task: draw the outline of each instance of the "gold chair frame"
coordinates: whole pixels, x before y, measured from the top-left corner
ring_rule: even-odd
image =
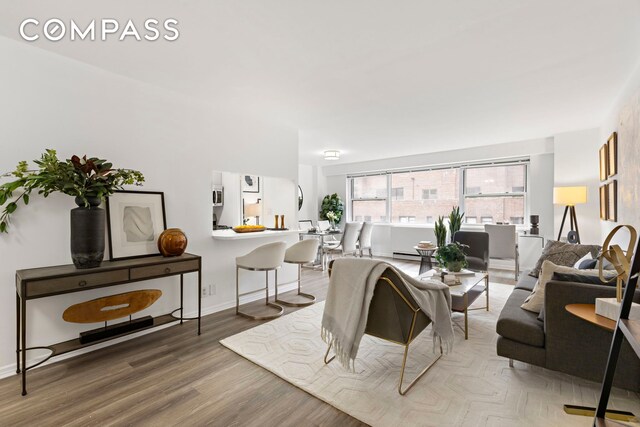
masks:
[[[414,336],[416,321],[420,312],[423,312],[419,307],[415,307],[389,278],[383,275],[379,280],[376,287],[382,282],[387,284],[395,292],[400,296],[402,300],[413,313],[408,337],[403,343],[370,333],[365,330],[366,334],[397,344],[404,346],[404,353],[397,390],[400,395],[404,396],[417,382],[421,378],[429,371],[442,356],[443,352],[441,338],[440,341],[440,354],[428,365],[409,383],[407,387],[403,389],[404,376],[410,343],[419,335],[419,332]],[[328,364],[335,359],[335,355],[328,359],[329,353],[334,342],[331,342],[328,347],[323,359],[325,364]],[[329,270],[331,274],[331,267]]]

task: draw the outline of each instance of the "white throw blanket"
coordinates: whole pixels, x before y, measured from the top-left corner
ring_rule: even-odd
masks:
[[[448,286],[436,280],[420,281],[402,273],[386,262],[367,259],[343,259],[334,260],[323,316],[321,333],[322,339],[328,344],[332,344],[337,358],[345,368],[352,369],[361,339],[365,332],[370,304],[377,281],[387,268],[393,269],[404,281],[409,292],[414,298],[422,310],[432,321],[434,348],[437,337],[441,340],[445,352],[451,351],[454,336],[451,320],[451,299]]]

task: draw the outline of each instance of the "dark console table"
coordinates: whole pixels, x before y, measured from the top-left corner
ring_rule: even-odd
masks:
[[[21,270],[16,271],[16,290],[17,330],[16,334],[17,374],[22,373],[22,396],[26,395],[26,371],[36,367],[53,357],[89,346],[158,326],[178,321],[182,324],[184,320],[197,320],[197,332],[200,336],[201,312],[201,256],[186,253],[180,256],[167,258],[158,256],[110,262],[104,262],[97,268],[82,270],[76,269],[73,264]],[[27,301],[35,299],[99,288],[115,286],[139,281],[180,275],[180,307],[170,313],[153,318],[153,324],[144,328],[88,343],[82,344],[78,338],[50,345],[26,348],[27,336]],[[183,301],[184,273],[198,273],[198,317],[187,318],[183,316]],[[26,367],[26,352],[33,349],[46,349],[52,352],[43,360],[31,366]]]

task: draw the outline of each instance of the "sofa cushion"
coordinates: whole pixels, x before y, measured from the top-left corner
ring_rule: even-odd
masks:
[[[515,289],[521,289],[525,290],[532,291],[537,281],[536,278],[529,275],[528,272],[523,273],[525,274],[521,274],[519,279],[515,287]]]
[[[521,307],[526,310],[536,313],[540,313],[542,310],[545,298],[544,296],[546,284],[558,274],[566,274],[577,278],[570,281],[589,283],[591,282],[579,280],[579,276],[583,277],[588,276],[598,278],[599,270],[581,270],[571,267],[559,266],[547,260],[544,260],[542,268],[538,281],[531,294],[524,302]],[[612,272],[607,272],[605,277],[609,277]]]
[[[606,280],[604,281],[600,279],[599,275],[595,275],[574,273],[567,273],[555,272],[552,279],[557,281],[570,282],[601,285],[604,286],[616,286],[616,280],[617,275],[615,271],[603,270],[603,276]]]
[[[497,333],[501,336],[520,343],[537,347],[544,347],[545,340],[544,331],[544,324],[537,319],[537,314],[521,309],[520,306],[529,295],[529,291],[522,289],[514,289],[501,312],[496,327]]]
[[[534,277],[538,277],[544,261],[548,260],[557,265],[566,266],[572,266],[580,259],[588,253],[590,253],[594,259],[597,256],[601,246],[595,245],[586,245],[574,244],[551,240],[549,240],[546,245],[536,265],[529,274]]]

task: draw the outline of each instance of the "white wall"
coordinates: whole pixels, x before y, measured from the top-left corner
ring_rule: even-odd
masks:
[[[318,185],[318,169],[316,166],[300,164],[298,171],[298,182],[303,192],[303,204],[298,215],[299,219],[303,220],[310,219],[315,223],[318,219],[318,210],[319,212],[318,197],[319,192]]]
[[[210,104],[203,103],[59,56],[31,46],[0,37],[0,80],[4,83],[0,100],[2,155],[0,159],[0,171],[12,170],[18,161],[38,158],[45,148],[56,148],[61,158],[86,154],[108,159],[117,166],[140,169],[146,176],[145,190],[164,191],[168,226],[182,228],[189,238],[189,251],[203,256],[203,285],[217,284],[217,295],[203,299],[204,312],[228,306],[234,302],[234,284],[223,273],[229,261],[220,255],[221,249],[211,239],[211,170],[248,171],[297,181],[298,167],[297,131],[272,123],[265,123],[243,114]],[[16,269],[70,263],[69,246],[69,210],[74,207],[72,198],[55,194],[45,200],[34,195],[29,206],[19,208],[11,225],[10,234],[0,236],[0,325],[0,372],[15,372],[15,333],[14,274]],[[178,306],[176,277],[152,282],[66,295],[29,302],[29,345],[43,345],[73,338],[88,326],[81,327],[61,321],[62,311],[72,304],[109,294],[147,287],[161,288],[165,295],[147,312],[152,315],[166,312]],[[195,275],[186,276],[186,312],[195,311]]]
[[[640,200],[640,62],[630,76],[628,82],[622,89],[617,99],[613,102],[609,113],[600,128],[599,146],[605,143],[613,131],[618,132],[618,176],[612,177],[618,181],[618,222],[600,221],[602,241],[617,224],[630,224],[640,231],[640,210],[637,205]],[[627,239],[623,233],[617,243],[625,246]]]
[[[555,186],[588,186],[587,204],[576,205],[576,212],[582,244],[601,244],[599,209],[599,162],[598,151],[601,144],[599,128],[590,129],[564,133],[554,135],[554,147],[555,157],[554,164]],[[564,210],[563,206],[556,205],[554,215],[555,232],[555,239],[559,230]],[[567,234],[570,228],[568,217],[562,232],[564,238]]]

